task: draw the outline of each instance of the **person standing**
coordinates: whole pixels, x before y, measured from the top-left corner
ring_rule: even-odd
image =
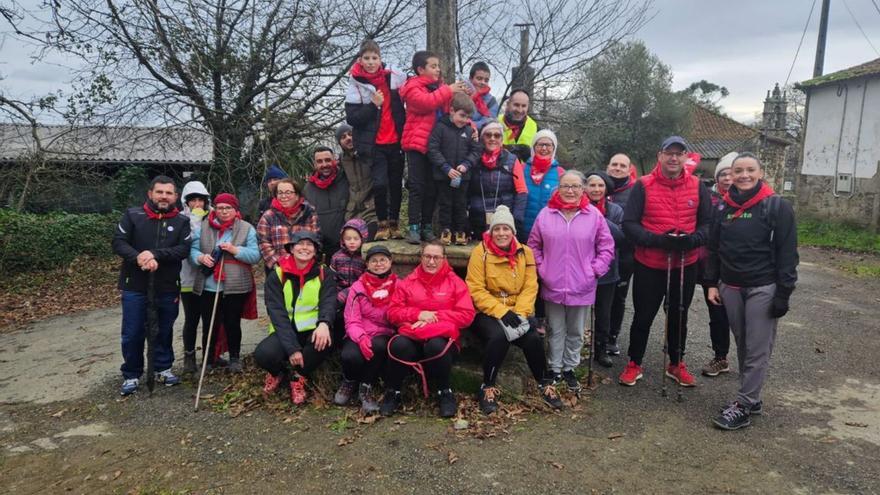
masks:
[[[340,233],[345,222],[345,217],[349,196],[349,183],[344,173],[340,173],[339,167],[332,149],[321,146],[315,149],[313,156],[313,163],[314,171],[303,189],[303,194],[307,201],[315,208],[326,257],[332,256],[339,248],[340,242]]]
[[[531,156],[525,164],[524,169],[524,178],[527,190],[526,204],[524,215],[524,232],[520,232],[520,239],[528,239],[533,224],[539,212],[545,207],[552,196],[556,191],[564,171],[556,159],[556,153],[558,146],[558,141],[554,132],[548,129],[544,129],[534,134],[531,146]]]
[[[177,385],[181,380],[171,372],[174,356],[172,345],[173,325],[178,315],[179,277],[183,261],[189,252],[191,240],[189,219],[181,215],[175,206],[178,196],[172,178],[160,175],[152,179],[147,194],[147,201],[140,207],[129,208],[123,215],[114,233],[112,245],[113,252],[122,258],[118,287],[122,292],[122,313],[121,342],[123,358],[121,395],[126,396],[137,391],[144,368],[144,346],[149,300],[153,298],[156,306],[158,331],[156,337],[153,357],[156,381],[167,386]]]
[[[524,166],[513,154],[502,147],[503,127],[496,121],[490,121],[481,128],[480,135],[483,150],[478,163],[473,171],[473,177],[469,192],[469,217],[472,238],[479,239],[487,228],[495,211],[501,206],[506,206],[513,215],[516,226],[515,231],[523,229],[528,190],[524,178]]]
[[[504,127],[504,136],[503,145],[510,151],[517,155],[520,160],[524,162],[529,159],[535,135],[538,131],[538,126],[535,120],[529,116],[530,100],[530,94],[524,89],[514,89],[507,101],[505,114],[498,119]]]
[[[275,196],[269,209],[262,216],[257,226],[258,240],[267,275],[277,265],[281,258],[288,254],[285,248],[294,233],[301,231],[319,232],[318,219],[314,209],[303,197],[299,184],[288,178],[280,180],[276,185]]]
[[[610,316],[610,328],[607,352],[611,355],[620,355],[618,339],[622,327],[634,264],[633,252],[635,247],[625,237],[616,243],[619,279],[615,287]],[[606,172],[613,182],[613,188],[608,192],[610,201],[625,210],[630,193],[637,180],[635,167],[628,156],[621,152],[612,156],[606,167]]]
[[[271,164],[264,175],[263,184],[268,194],[259,203],[258,219],[262,217],[265,212],[271,207],[272,200],[275,196],[275,187],[280,180],[288,178],[288,174],[276,164]]]
[[[183,261],[180,275],[181,285],[181,292],[180,297],[184,312],[183,340],[184,346],[184,360],[183,373],[194,374],[197,370],[195,355],[195,347],[198,327],[201,316],[199,297],[193,293],[193,286],[198,269],[198,265],[192,263],[188,258]],[[181,196],[183,205],[182,213],[189,218],[191,233],[194,234],[200,230],[204,218],[208,215],[210,208],[210,196],[204,184],[199,181],[190,181],[184,185]]]
[[[352,136],[352,127],[344,123],[337,127],[335,134],[337,142],[341,149],[338,161],[349,183],[349,197],[345,213],[346,221],[358,218],[366,223],[368,233],[365,239],[373,239],[377,231],[378,226],[377,221],[369,163],[361,157],[355,148]]]
[[[471,98],[475,106],[471,119],[476,129],[481,131],[486,124],[497,119],[499,112],[499,105],[496,99],[491,93],[491,88],[489,84],[491,76],[490,69],[487,63],[482,61],[478,61],[472,65],[469,75],[468,86],[468,90]]]

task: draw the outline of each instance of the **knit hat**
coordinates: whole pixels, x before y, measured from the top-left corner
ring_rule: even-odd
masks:
[[[610,177],[605,172],[597,170],[587,172],[586,177],[588,183],[589,179],[593,176],[597,177],[604,181],[606,190],[606,196],[611,195],[614,190],[614,184]]]
[[[239,201],[235,195],[230,193],[219,193],[214,200],[214,205],[224,204],[232,205],[235,210],[239,210]]]
[[[514,219],[508,207],[504,205],[499,205],[492,216],[492,221],[487,230],[491,232],[494,227],[498,225],[506,225],[510,227],[515,235],[516,233],[516,228]]]
[[[535,145],[539,140],[543,138],[547,138],[551,140],[553,144],[553,150],[552,159],[556,159],[556,154],[558,147],[558,141],[557,137],[554,132],[548,129],[543,129],[535,133],[531,144],[532,156],[534,156],[534,149]]]
[[[716,183],[718,182],[720,173],[731,168],[733,162],[738,156],[738,152],[731,152],[721,157],[716,166],[714,174],[714,178]]]
[[[344,122],[338,126],[335,132],[335,138],[337,143],[340,144],[341,140],[343,136],[346,132],[350,132],[353,130],[352,126]]]
[[[492,120],[487,122],[481,127],[480,132],[480,137],[482,138],[484,133],[489,129],[495,129],[503,134],[503,125],[499,122],[495,120]]]
[[[263,179],[263,184],[266,185],[270,180],[275,179],[284,179],[289,177],[287,173],[276,164],[272,164],[267,170]]]
[[[387,256],[388,258],[392,258],[392,255],[390,251],[386,246],[382,245],[375,245],[370,247],[367,252],[365,258],[364,257],[365,262],[369,260],[372,256],[380,254]]]

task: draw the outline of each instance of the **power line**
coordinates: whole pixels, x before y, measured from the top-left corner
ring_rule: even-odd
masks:
[[[843,4],[850,15],[853,21],[865,39],[878,56],[880,56],[880,51],[878,51],[866,34],[857,20],[856,17],[850,8],[846,0],[843,0]],[[877,6],[875,3],[875,7]]]
[[[783,87],[787,86],[798,57],[801,48],[814,10],[816,4],[816,0],[813,0],[810,11],[803,30],[802,35],[800,40],[793,60],[791,65]]]
[[[880,4],[879,6],[876,0],[871,0],[872,3],[876,10],[877,10],[878,14],[880,14]]]

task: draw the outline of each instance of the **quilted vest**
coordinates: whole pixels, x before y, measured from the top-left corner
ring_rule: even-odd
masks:
[[[647,231],[661,235],[673,231],[690,234],[696,231],[699,203],[699,179],[689,173],[685,173],[679,178],[669,179],[662,175],[658,166],[653,172],[641,179],[645,193],[644,209],[641,224]],[[651,268],[665,270],[667,265],[667,252],[662,249],[636,246],[634,259]],[[698,258],[698,250],[687,251],[685,258],[685,267],[695,263]],[[674,253],[672,267],[680,266],[680,256]]]

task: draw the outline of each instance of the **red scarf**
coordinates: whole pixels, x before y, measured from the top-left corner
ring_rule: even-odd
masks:
[[[388,83],[387,78],[391,73],[391,70],[385,68],[384,64],[381,68],[374,73],[368,73],[358,61],[352,66],[351,75],[357,79],[361,79],[372,85],[382,94],[384,99],[380,109],[380,121],[375,140],[376,144],[393,144],[398,142],[398,138],[397,131],[391,111],[392,94]]]
[[[532,180],[536,185],[540,185],[543,179],[553,162],[552,157],[545,157],[537,155],[532,156],[532,164],[530,170],[530,175]]]
[[[336,178],[338,173],[338,163],[334,160],[331,173],[325,178],[321,178],[316,171],[311,175],[308,180],[319,188],[325,190],[329,188],[332,184]]]
[[[384,94],[383,88],[388,89],[386,77],[391,74],[391,70],[385,68],[384,65],[374,73],[370,73],[366,71],[360,62],[356,62],[351,69],[351,76],[363,80],[372,85],[378,90],[383,92],[383,96],[387,98],[391,94]]]
[[[567,203],[563,201],[557,188],[552,195],[547,206],[550,208],[562,211],[569,211],[582,209],[586,209],[589,202],[589,197],[585,194],[582,195],[579,203]]]
[[[306,275],[310,272],[314,265],[315,261],[313,258],[303,269],[299,269],[293,256],[289,255],[281,258],[278,263],[281,268],[283,273],[285,273],[297,276],[299,280],[299,286],[300,290],[304,287]]]
[[[502,147],[498,147],[495,151],[484,150],[482,154],[481,160],[484,167],[490,170],[494,170],[496,168],[498,159],[503,149]]]
[[[482,89],[476,89],[471,97],[474,103],[476,109],[481,115],[485,117],[490,117],[491,113],[483,98],[483,96],[490,92],[491,88],[487,85]]]
[[[178,215],[179,211],[176,207],[167,212],[155,212],[151,207],[149,201],[144,203],[143,208],[149,218],[153,220],[158,220],[172,218]]]
[[[447,260],[444,259],[437,272],[432,275],[423,269],[421,264],[418,265],[414,271],[419,281],[427,288],[432,288],[435,280],[443,280],[451,270]]]
[[[774,194],[774,190],[765,182],[761,181],[760,189],[753,197],[741,205],[730,197],[730,189],[724,193],[723,198],[726,203],[731,206],[738,209],[733,214],[732,219],[735,219],[741,216],[744,212],[757,204],[764,199]]]
[[[607,216],[606,215],[606,198],[604,195],[598,202],[594,202],[591,200],[590,202],[599,210],[603,217]],[[585,196],[587,196],[586,193]]]
[[[483,239],[484,245],[488,251],[497,256],[507,258],[512,269],[515,268],[516,264],[518,245],[516,239],[512,239],[509,247],[505,250],[499,247],[494,241],[490,233],[485,231],[483,234]]]
[[[366,293],[374,307],[383,306],[388,304],[394,292],[398,278],[396,274],[392,273],[382,278],[367,271],[361,275],[360,280],[366,289]]]
[[[207,219],[210,226],[219,231],[218,240],[223,236],[224,232],[232,227],[236,219],[241,219],[240,211],[236,211],[236,215],[232,218],[226,222],[222,223],[216,218],[216,211],[212,210],[209,214]]]
[[[298,211],[304,202],[304,198],[300,196],[296,203],[290,207],[284,207],[277,198],[273,198],[271,203],[271,207],[285,215],[288,218],[292,218]]]

